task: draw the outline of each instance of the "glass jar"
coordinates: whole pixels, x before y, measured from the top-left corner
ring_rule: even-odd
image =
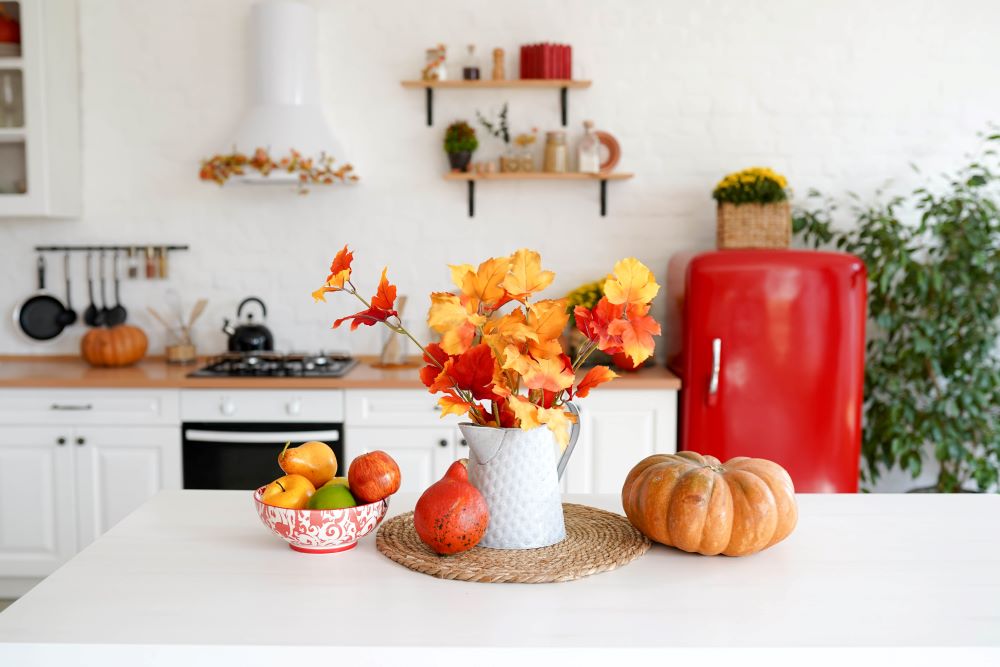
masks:
[[[464,80],[480,80],[480,67],[475,52],[475,45],[470,44],[467,48],[467,54],[464,62],[462,71]]]
[[[566,136],[564,131],[551,131],[546,133],[546,141],[544,153],[544,171],[550,173],[565,173],[567,170],[567,157]]]
[[[593,121],[588,120],[584,122],[585,132],[578,145],[578,171],[582,173],[598,173],[600,169],[600,141],[596,134]]]
[[[520,171],[520,165],[518,156],[508,147],[500,158],[500,171],[503,173],[511,173]]]

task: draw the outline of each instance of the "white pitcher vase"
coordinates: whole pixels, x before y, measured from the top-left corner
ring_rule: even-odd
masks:
[[[559,482],[579,436],[579,418],[573,425],[569,442],[565,450],[561,451],[552,431],[544,425],[527,431],[517,428],[499,428],[466,423],[459,426],[470,448],[468,471],[469,481],[483,494],[490,513],[488,528],[478,546],[499,549],[530,549],[549,546],[560,542],[566,538]],[[567,403],[566,408],[578,416],[577,407]]]

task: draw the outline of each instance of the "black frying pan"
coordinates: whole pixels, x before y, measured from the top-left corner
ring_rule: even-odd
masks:
[[[46,341],[57,337],[65,327],[63,320],[64,306],[58,299],[45,291],[45,262],[44,257],[40,255],[37,262],[37,267],[39,288],[37,292],[22,303],[15,310],[14,319],[22,332],[30,338],[37,341]]]

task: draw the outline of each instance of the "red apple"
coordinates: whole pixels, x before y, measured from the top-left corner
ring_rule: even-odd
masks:
[[[401,478],[400,470],[394,459],[385,452],[379,450],[364,454],[355,458],[350,465],[348,473],[349,489],[356,498],[365,503],[377,502],[393,494],[400,488]]]
[[[419,538],[433,551],[442,555],[450,555],[471,549],[484,537],[489,521],[489,511],[483,495],[468,481],[466,464],[464,459],[452,464],[442,479],[432,485],[421,495],[414,509],[414,525]]]

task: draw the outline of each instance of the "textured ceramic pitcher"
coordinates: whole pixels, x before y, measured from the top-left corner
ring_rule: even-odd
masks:
[[[479,546],[500,549],[530,549],[553,545],[566,538],[559,481],[579,436],[579,422],[573,425],[568,447],[562,452],[551,430],[544,426],[525,431],[518,428],[500,428],[461,423],[460,428],[470,448],[468,472],[470,482],[483,494],[490,512],[488,529]],[[567,409],[578,415],[576,407],[567,403]]]

